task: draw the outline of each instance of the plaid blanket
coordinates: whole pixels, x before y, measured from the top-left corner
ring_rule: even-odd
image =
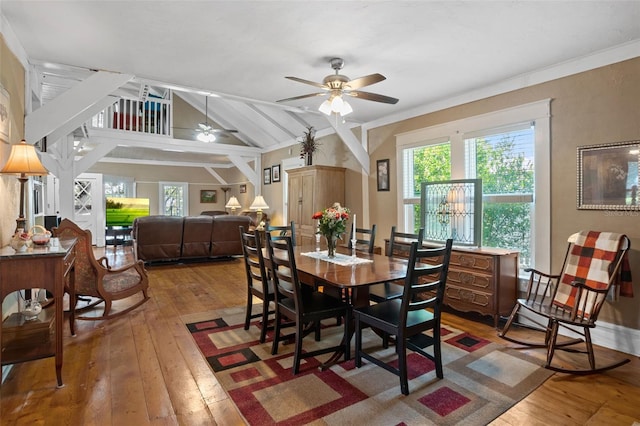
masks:
[[[611,274],[612,265],[621,246],[624,236],[621,234],[591,231],[581,231],[569,254],[561,280],[553,303],[563,308],[570,309],[576,306],[576,296],[577,290],[571,286],[572,281],[581,280],[591,287],[601,289],[607,288],[615,279]],[[593,297],[587,301],[587,312],[595,304],[600,304],[606,295],[597,298]]]

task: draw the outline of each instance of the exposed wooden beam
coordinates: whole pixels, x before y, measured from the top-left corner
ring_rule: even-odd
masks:
[[[102,71],[98,71],[86,79],[80,82],[51,101],[29,114],[25,118],[25,138],[29,141],[38,141],[69,125],[72,120],[76,121],[79,115],[83,115],[86,110],[98,102],[102,101],[111,93],[131,79],[132,75]]]

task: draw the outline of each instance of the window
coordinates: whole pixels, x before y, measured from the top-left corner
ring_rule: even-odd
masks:
[[[163,215],[172,216],[188,216],[188,185],[185,183],[174,183],[160,182],[160,197],[159,195],[160,203],[159,210]]]
[[[103,182],[104,187],[105,197],[114,197],[135,198],[135,193],[134,182],[132,178],[105,175]]]
[[[420,182],[456,179],[482,178],[483,198],[482,245],[516,250],[520,252],[520,266],[542,268],[549,267],[549,251],[545,244],[549,237],[549,192],[544,190],[549,184],[549,101],[547,100],[440,125],[397,136],[397,156],[400,160],[398,172],[403,184],[399,202],[399,226],[407,232],[414,232],[420,227]],[[537,194],[535,188],[542,188]]]

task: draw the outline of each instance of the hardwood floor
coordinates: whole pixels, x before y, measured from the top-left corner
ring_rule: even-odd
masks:
[[[151,300],[120,318],[108,321],[76,321],[77,337],[71,337],[66,326],[63,374],[64,387],[56,390],[54,358],[16,364],[1,389],[0,424],[73,425],[232,425],[244,424],[235,407],[215,378],[184,325],[183,316],[228,307],[245,305],[245,279],[243,265],[238,259],[213,262],[149,267]],[[556,374],[538,389],[492,423],[496,425],[576,425],[591,424],[630,425],[640,421],[640,360],[635,356],[630,363],[604,374],[585,376]],[[446,313],[444,320],[454,326],[490,340],[507,343],[497,337],[490,320],[482,320]],[[131,256],[130,248],[110,248],[98,251],[107,255],[113,265],[124,262]],[[622,356],[609,350],[603,350],[601,356]],[[542,358],[541,350],[526,351]]]

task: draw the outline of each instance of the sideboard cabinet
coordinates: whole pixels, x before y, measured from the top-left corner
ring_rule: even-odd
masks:
[[[314,213],[331,206],[336,202],[344,205],[345,197],[345,168],[316,165],[287,170],[288,176],[288,221],[295,221],[296,231],[296,244],[314,244],[317,224],[312,218]]]
[[[462,312],[474,312],[484,315],[489,315],[493,317],[496,328],[500,317],[509,315],[515,304],[517,296],[518,258],[518,252],[495,248],[466,248],[456,247],[452,250],[445,292],[444,304],[449,307]],[[388,249],[388,239],[385,245]]]

